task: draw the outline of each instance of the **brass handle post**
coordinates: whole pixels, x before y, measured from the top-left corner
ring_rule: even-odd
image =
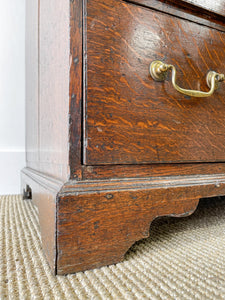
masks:
[[[150,73],[153,79],[157,81],[163,81],[166,79],[168,71],[172,69],[172,84],[175,89],[179,92],[186,95],[194,97],[206,97],[211,96],[218,87],[219,83],[225,80],[225,75],[213,71],[209,71],[206,78],[207,84],[210,89],[208,92],[205,92],[197,90],[192,90],[186,89],[179,87],[176,83],[176,67],[170,64],[166,64],[160,61],[153,61],[150,65]]]

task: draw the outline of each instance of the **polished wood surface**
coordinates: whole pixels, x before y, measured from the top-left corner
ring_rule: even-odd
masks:
[[[189,3],[193,5],[198,7],[203,8],[210,11],[211,12],[217,13],[217,14],[225,16],[225,0],[219,0],[215,1],[209,0],[183,0],[179,2],[188,3]],[[174,0],[172,1],[175,2]]]
[[[150,223],[158,216],[186,216],[194,211],[200,198],[225,195],[224,132],[224,89],[222,85],[213,97],[206,99],[185,98],[174,91],[169,78],[163,83],[155,83],[148,74],[148,68],[151,61],[156,59],[175,64],[178,69],[178,82],[182,87],[206,90],[205,75],[210,68],[224,73],[225,21],[223,15],[195,5],[186,1],[126,0],[102,0],[46,1],[27,0],[26,51],[26,71],[27,165],[22,172],[22,189],[31,191],[34,204],[38,207],[43,248],[52,270],[56,274],[67,274],[117,262],[121,260],[128,249],[135,241],[148,236]]]
[[[225,58],[225,34],[218,31],[148,9],[142,8],[122,2],[92,0],[88,2],[87,17],[87,84],[85,117],[86,121],[84,152],[84,162],[88,165],[115,164],[129,164],[187,162],[206,162],[225,161],[225,133],[224,129],[225,117],[224,113],[225,107],[224,97],[225,85],[222,84],[212,97],[202,99],[188,98],[173,90],[170,77],[164,82],[155,82],[149,75],[149,64],[154,60],[159,59],[165,62],[174,64],[177,68],[177,83],[182,87],[190,89],[200,89],[207,92],[206,75],[209,70],[225,72],[223,62]]]
[[[69,159],[70,175],[71,179],[82,179],[82,167],[81,163],[82,159],[82,155],[81,151],[82,147],[82,117],[83,95],[83,84],[82,80],[84,80],[85,74],[83,78],[83,49],[82,38],[83,32],[83,15],[82,8],[83,6],[82,1],[78,1],[72,2],[71,0],[70,7],[71,14],[70,23],[70,34],[71,38],[70,43],[70,76],[69,97],[70,101],[69,106]]]
[[[64,274],[81,271],[114,263],[121,261],[129,247],[137,240],[148,237],[150,224],[156,217],[168,215],[173,216],[186,216],[191,214],[196,208],[200,198],[208,196],[220,195],[224,195],[225,191],[225,175],[219,176],[171,177],[168,179],[158,179],[152,180],[151,178],[138,180],[95,181],[85,183],[71,182],[64,186],[59,195],[57,206],[57,243],[58,247],[57,268],[57,274]],[[218,182],[215,186],[215,178]]]
[[[175,164],[162,164],[140,165],[116,165],[94,166],[83,166],[82,170],[83,176],[86,180],[100,179],[123,178],[153,177],[161,177],[172,176],[187,175],[210,174],[221,174],[225,173],[225,163],[199,163],[191,164],[189,163],[185,164],[181,164],[177,163]]]
[[[206,25],[205,20],[210,20],[218,24],[222,24],[224,20],[225,14],[225,0],[216,1],[216,3],[210,0],[205,1],[203,0],[183,0],[179,1],[175,0],[124,0],[124,1],[145,6],[153,8],[155,10],[161,10],[161,11],[176,15],[182,18],[187,18],[198,22],[199,20],[194,17],[198,16],[203,20],[199,23]]]

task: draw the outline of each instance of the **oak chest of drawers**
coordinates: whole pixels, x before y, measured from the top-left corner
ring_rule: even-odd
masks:
[[[225,70],[225,0],[213,2],[200,0],[178,1],[135,0],[131,1],[115,0],[70,0],[58,1],[28,0],[27,5],[26,48],[26,78],[27,166],[22,171],[22,186],[25,198],[31,198],[38,207],[43,246],[51,268],[57,274],[71,273],[118,262],[135,241],[148,236],[150,223],[158,216],[187,216],[195,210],[200,198],[225,195],[225,86],[223,82]]]

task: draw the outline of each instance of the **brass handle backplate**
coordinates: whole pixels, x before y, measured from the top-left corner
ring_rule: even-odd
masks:
[[[153,79],[157,81],[163,81],[166,79],[168,71],[172,69],[172,84],[175,89],[179,92],[186,95],[194,97],[206,97],[211,96],[218,87],[219,83],[225,80],[225,76],[224,74],[220,74],[213,71],[209,71],[206,78],[207,84],[210,89],[208,92],[205,92],[197,90],[192,90],[184,89],[180,87],[176,84],[176,68],[172,65],[163,63],[163,62],[156,60],[158,61],[153,61],[150,65],[150,73]]]

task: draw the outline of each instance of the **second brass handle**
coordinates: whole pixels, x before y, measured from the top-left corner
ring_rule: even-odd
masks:
[[[186,95],[194,97],[206,97],[211,96],[218,87],[219,83],[225,80],[225,78],[224,74],[220,74],[213,71],[208,72],[206,80],[208,85],[210,89],[208,92],[205,92],[197,90],[190,90],[179,87],[176,83],[176,69],[173,65],[162,63],[164,62],[158,61],[153,61],[150,66],[150,73],[153,79],[157,81],[164,81],[166,78],[168,70],[172,70],[172,84],[175,89],[179,92]]]

